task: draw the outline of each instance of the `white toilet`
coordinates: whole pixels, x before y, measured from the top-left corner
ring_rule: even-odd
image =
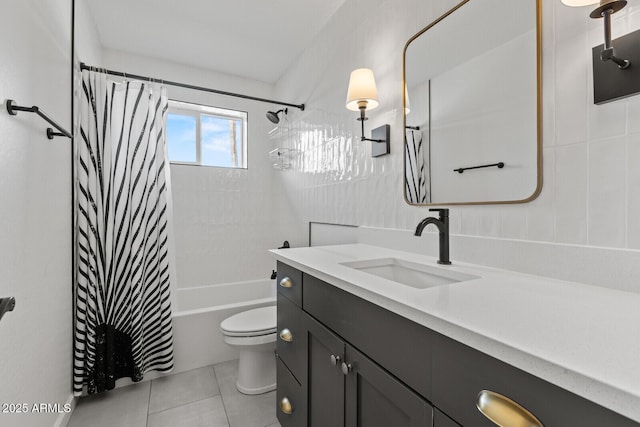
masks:
[[[276,388],[276,362],[275,358],[277,319],[276,306],[270,306],[250,310],[233,315],[221,322],[220,329],[227,344],[236,347],[240,350],[238,374],[236,385],[238,390],[244,394],[259,394],[268,392]]]

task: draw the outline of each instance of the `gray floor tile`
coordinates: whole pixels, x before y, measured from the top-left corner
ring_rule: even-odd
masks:
[[[232,361],[214,365],[214,370],[220,388],[221,394],[229,421],[230,427],[264,427],[272,424],[277,423],[276,412],[276,396],[275,391],[259,395],[245,395],[238,392],[235,385],[237,376],[238,360]]]
[[[268,426],[266,427],[281,427],[281,424],[278,422],[275,423]]]
[[[149,415],[147,427],[228,427],[229,425],[225,412],[221,396],[215,396],[210,398],[194,402],[188,404]]]
[[[151,385],[151,395],[149,405],[149,413],[151,414],[180,406],[189,403],[194,402],[215,396],[220,394],[219,388],[214,373],[213,368],[209,366],[152,380]]]
[[[147,381],[95,395],[80,398],[67,426],[68,427],[145,427],[147,423],[148,406],[150,391],[150,382]]]

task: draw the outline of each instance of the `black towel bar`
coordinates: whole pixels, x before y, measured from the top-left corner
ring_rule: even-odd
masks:
[[[69,138],[73,138],[71,134],[56,122],[52,119],[37,106],[28,107],[20,106],[16,105],[14,100],[8,99],[6,102],[6,108],[10,116],[11,115],[17,115],[17,111],[21,111],[35,113],[38,115],[58,130],[60,132],[56,132],[51,128],[47,128],[46,134],[48,139],[52,139],[56,136],[65,136]]]
[[[504,162],[498,162],[498,163],[483,165],[471,167],[462,168],[454,169],[453,171],[461,174],[466,170],[467,170],[492,167],[502,168],[505,166]]]

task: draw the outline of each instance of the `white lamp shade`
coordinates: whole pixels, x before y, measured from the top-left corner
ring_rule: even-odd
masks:
[[[379,104],[377,98],[377,89],[372,69],[362,68],[351,72],[350,77],[346,102],[346,108],[353,111],[358,111],[359,107],[358,103],[363,101],[367,102],[366,109],[369,110],[376,108]]]
[[[595,4],[600,2],[597,0],[561,0],[563,4],[564,4],[568,6],[577,7],[590,5]]]

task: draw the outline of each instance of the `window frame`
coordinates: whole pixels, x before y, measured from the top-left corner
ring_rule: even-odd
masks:
[[[172,160],[169,157],[169,164],[222,168],[226,169],[239,170],[248,169],[248,129],[249,113],[246,111],[208,105],[178,100],[170,99],[168,103],[167,115],[172,114],[194,117],[196,121],[196,158],[195,162]],[[231,120],[240,120],[241,142],[240,146],[241,152],[236,154],[240,157],[238,166],[228,166],[205,164],[202,163],[202,141],[201,137],[202,115]],[[167,134],[167,152],[169,143]]]

